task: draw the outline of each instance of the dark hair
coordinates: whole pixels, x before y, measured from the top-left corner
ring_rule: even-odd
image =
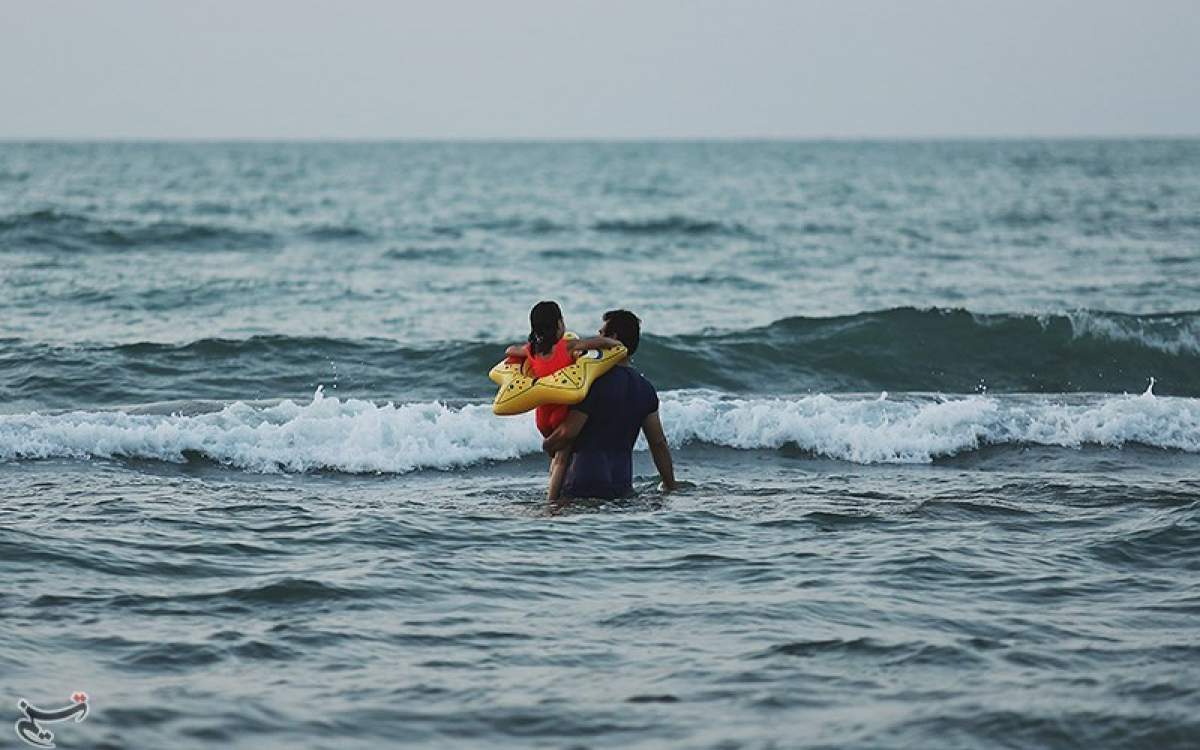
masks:
[[[561,310],[557,303],[552,301],[541,301],[532,308],[530,314],[530,322],[531,330],[528,340],[533,353],[543,355],[547,354],[551,351],[558,340],[558,326],[562,318]]]
[[[608,336],[618,339],[627,348],[629,357],[633,355],[639,346],[640,338],[640,319],[630,311],[621,309],[607,311],[602,316],[606,324],[605,329]]]

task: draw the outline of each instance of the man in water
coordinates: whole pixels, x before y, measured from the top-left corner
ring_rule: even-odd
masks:
[[[671,455],[658,414],[659,401],[655,388],[642,374],[631,367],[629,359],[637,350],[640,339],[640,320],[629,310],[612,310],[604,314],[600,335],[619,340],[628,349],[628,357],[594,382],[584,400],[571,408],[566,419],[543,441],[543,449],[551,455],[570,444],[573,451],[562,490],[566,497],[618,498],[632,495],[632,450],[640,430],[645,434],[653,460],[662,480],[662,492],[670,492],[676,488]]]

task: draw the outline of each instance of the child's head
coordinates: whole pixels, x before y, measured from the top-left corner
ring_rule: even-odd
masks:
[[[561,310],[556,302],[550,301],[541,301],[534,306],[530,313],[530,321],[531,331],[529,337],[529,341],[532,351],[537,354],[548,354],[565,332]]]

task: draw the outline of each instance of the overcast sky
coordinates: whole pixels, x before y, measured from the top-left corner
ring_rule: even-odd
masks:
[[[300,138],[873,137],[1200,134],[1200,1],[1196,0],[895,0],[762,1],[604,0],[516,0],[407,2],[270,0],[0,0],[0,137]]]

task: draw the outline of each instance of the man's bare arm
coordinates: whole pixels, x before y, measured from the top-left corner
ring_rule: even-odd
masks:
[[[572,409],[564,420],[543,442],[543,449],[547,454],[552,456],[558,451],[572,443],[581,430],[589,415],[584,412]]]
[[[664,492],[670,492],[676,489],[672,458],[657,410],[646,417],[642,426],[654,463],[660,475]]]

